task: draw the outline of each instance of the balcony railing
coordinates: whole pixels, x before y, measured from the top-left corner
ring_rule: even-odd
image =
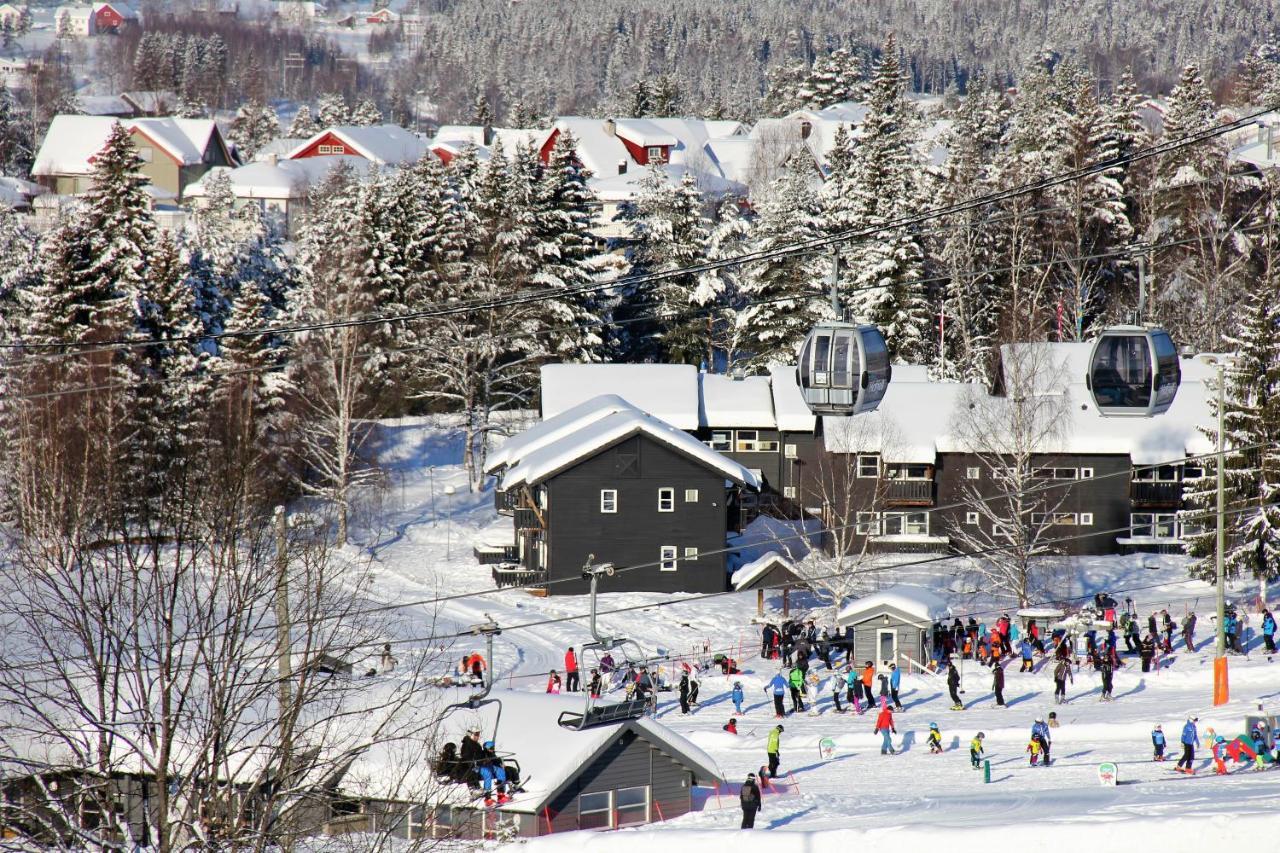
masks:
[[[892,505],[931,505],[934,501],[933,496],[934,484],[932,480],[890,480],[887,485],[886,496],[886,502]]]
[[[492,576],[497,588],[518,587],[529,587],[544,583],[547,578],[545,570],[531,570],[516,564],[503,564],[494,566],[492,570]]]
[[[1183,486],[1178,482],[1166,482],[1132,481],[1130,485],[1130,501],[1136,504],[1174,506],[1178,505],[1182,500]]]
[[[482,543],[474,546],[473,553],[477,561],[482,565],[494,565],[518,561],[518,547],[513,544],[490,544]]]
[[[520,493],[515,489],[508,491],[497,490],[494,495],[495,508],[500,514],[511,515],[519,504],[520,498]]]

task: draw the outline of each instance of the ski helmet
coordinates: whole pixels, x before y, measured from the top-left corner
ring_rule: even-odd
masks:
[[[985,737],[984,733],[982,732],[978,732],[976,736],[979,739],[984,739]]]
[[[1037,716],[1035,720],[1035,722],[1039,723],[1043,723],[1044,722],[1044,718],[1039,716]]]
[[[937,730],[938,726],[936,722],[931,722],[929,725],[930,730]]]

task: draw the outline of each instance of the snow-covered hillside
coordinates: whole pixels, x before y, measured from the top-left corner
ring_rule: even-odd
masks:
[[[965,711],[951,711],[941,678],[917,672],[904,677],[894,756],[880,756],[872,715],[835,714],[822,669],[817,716],[798,714],[783,720],[781,786],[767,795],[756,827],[782,830],[769,838],[770,850],[815,850],[860,840],[909,846],[940,845],[949,851],[990,849],[997,828],[1001,845],[1091,844],[1103,850],[1151,844],[1165,850],[1202,850],[1214,842],[1255,843],[1280,805],[1280,774],[1233,765],[1227,779],[1213,775],[1206,750],[1198,751],[1196,778],[1185,778],[1151,759],[1150,728],[1162,723],[1176,759],[1178,735],[1188,714],[1198,716],[1201,736],[1210,728],[1230,739],[1243,731],[1245,714],[1263,705],[1270,714],[1280,710],[1280,661],[1268,661],[1255,638],[1249,658],[1231,661],[1232,702],[1216,709],[1211,703],[1210,585],[1187,581],[1181,558],[1089,558],[1070,563],[1072,596],[1105,590],[1135,598],[1140,614],[1165,607],[1180,617],[1186,607],[1199,612],[1201,629],[1195,654],[1177,647],[1158,672],[1141,673],[1136,659],[1116,674],[1114,703],[1101,703],[1099,677],[1087,668],[1079,671],[1063,706],[1052,706],[1053,682],[1042,660],[1030,674],[1008,668],[1005,709],[994,707],[989,669],[965,663]],[[392,484],[367,510],[357,536],[374,556],[377,597],[388,603],[423,601],[475,592],[484,594],[404,608],[407,648],[492,616],[504,629],[494,651],[497,681],[516,689],[543,690],[548,669],[559,668],[565,649],[589,640],[585,618],[543,625],[541,621],[586,616],[588,603],[581,595],[537,598],[517,590],[494,591],[488,568],[475,563],[473,543],[504,537],[512,522],[494,512],[491,492],[471,494],[460,466],[461,436],[431,418],[386,423],[378,451]],[[713,755],[733,789],[701,796],[701,810],[680,819],[608,836],[607,850],[637,850],[675,841],[680,849],[737,850],[739,818],[735,784],[765,763],[765,737],[775,722],[764,687],[777,665],[759,660],[753,592],[685,603],[683,597],[654,594],[605,595],[600,601],[606,630],[636,639],[648,654],[688,654],[705,647],[739,656],[745,671],[732,679],[711,671],[702,678],[701,706],[683,718],[672,693],[662,694],[661,720]],[[1032,720],[1056,709],[1063,724],[1054,731],[1052,767],[1029,767],[1024,753]],[[935,563],[876,576],[885,585],[904,579],[946,590],[956,567]],[[576,834],[538,840],[531,850],[606,849],[597,834]],[[992,783],[969,767],[968,742],[978,730],[986,733]],[[721,730],[733,711],[728,692],[736,677],[748,697],[736,737]],[[1101,787],[1096,768],[1103,760],[1119,763],[1119,786]],[[932,756],[924,745],[930,721],[939,723],[946,752]],[[972,597],[952,603],[957,614],[980,611],[993,603]],[[499,735],[518,755],[520,726],[511,722]],[[834,757],[822,759],[817,743],[828,736],[837,744]],[[1256,594],[1252,586],[1231,591],[1239,599]],[[470,649],[464,643],[451,649],[455,657]]]

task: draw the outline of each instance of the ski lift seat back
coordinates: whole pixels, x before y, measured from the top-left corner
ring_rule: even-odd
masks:
[[[1099,413],[1106,417],[1151,417],[1165,413],[1174,401],[1181,379],[1181,374],[1177,351],[1168,333],[1160,328],[1136,326],[1118,326],[1103,330],[1094,343],[1085,380]]]
[[[798,352],[797,380],[807,406],[816,415],[848,416],[873,411],[877,408],[886,393],[891,377],[891,367],[883,334],[874,326],[835,321],[818,324],[812,329]]]

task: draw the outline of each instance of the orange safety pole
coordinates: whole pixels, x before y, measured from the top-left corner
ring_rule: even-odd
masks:
[[[796,793],[799,793],[800,790],[798,784],[794,778],[793,772],[788,771],[788,778],[791,782],[795,789]]]
[[[1213,702],[1215,706],[1226,704],[1229,700],[1228,666],[1226,657],[1219,657],[1214,659],[1214,695]]]
[[[657,811],[659,816],[659,820],[665,822],[665,818],[661,809],[659,802],[655,800],[653,803],[654,807]]]
[[[549,806],[544,806],[544,817],[546,821],[547,829],[547,834],[553,834],[552,819],[549,813]]]

